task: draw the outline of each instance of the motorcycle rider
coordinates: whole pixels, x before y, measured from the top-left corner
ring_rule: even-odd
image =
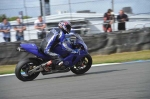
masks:
[[[59,22],[58,26],[60,30],[60,32],[58,32],[54,29],[51,30],[49,35],[47,35],[51,38],[47,40],[46,38],[42,40],[41,45],[41,49],[45,54],[50,56],[52,60],[49,61],[44,64],[45,65],[44,67],[45,71],[50,71],[49,68],[49,66],[54,65],[61,69],[65,67],[61,65],[63,65],[63,62],[59,56],[59,55],[51,51],[55,45],[59,43],[60,41],[60,39],[65,39],[65,37],[62,37],[61,33],[62,35],[62,33],[67,34],[69,34],[71,29],[71,23],[68,21],[62,21],[60,22]],[[66,45],[64,41],[62,44],[63,48],[66,48],[64,49],[72,53],[77,53],[76,51],[67,46],[67,43]]]

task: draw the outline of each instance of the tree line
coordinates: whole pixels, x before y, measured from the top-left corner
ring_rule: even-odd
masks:
[[[18,16],[11,17],[7,17],[4,13],[3,15],[0,15],[0,21],[1,23],[3,18],[7,18],[9,20],[7,21],[12,21],[16,20]],[[23,16],[23,20],[24,19],[32,18],[30,16]]]

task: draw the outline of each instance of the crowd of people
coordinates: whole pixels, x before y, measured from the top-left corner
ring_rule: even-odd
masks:
[[[2,32],[4,41],[6,42],[10,42],[11,40],[11,36],[10,32],[11,32],[10,30],[12,27],[8,21],[7,18],[3,18],[2,21],[2,23],[0,25],[0,32]],[[46,34],[45,27],[46,29],[46,25],[42,18],[42,16],[37,17],[39,18],[34,22],[34,27],[37,31],[37,33],[38,39],[42,39],[45,38]],[[22,23],[20,18],[19,17],[16,19],[17,23],[17,24],[13,26],[13,28],[16,33],[16,41],[23,41],[24,39],[24,32],[26,29],[26,25],[23,23]]]
[[[114,15],[112,10],[110,9],[108,9],[108,10],[104,15],[103,21],[104,19],[103,28],[104,32],[112,32],[112,27],[111,26],[115,21],[115,15]],[[126,27],[125,22],[128,21],[129,21],[129,19],[127,15],[125,14],[123,10],[120,10],[119,13],[119,15],[117,15],[118,29],[119,30],[126,30]]]
[[[104,19],[103,28],[104,32],[112,32],[112,26],[111,26],[115,21],[115,17],[113,13],[111,12],[114,12],[110,9],[108,9],[108,10],[104,15],[103,21]],[[43,21],[42,16],[39,16],[37,20],[35,20],[34,25],[35,30],[36,28],[38,39],[42,39],[45,38],[46,34],[46,29],[45,31],[46,25],[46,24],[44,20]],[[4,18],[3,17],[2,22],[0,25],[0,32],[4,33],[3,34],[3,38],[5,42],[10,42],[11,40],[11,36],[10,32],[11,26],[7,19],[8,18]],[[24,32],[26,29],[26,25],[23,23],[22,23],[20,18],[19,17],[16,19],[17,23],[14,27],[13,25],[13,29],[15,30],[16,34],[16,41],[23,41],[24,39]],[[117,15],[118,26],[118,30],[126,30],[125,22],[130,20],[128,18],[128,17],[124,12],[123,10],[120,10],[118,17]]]

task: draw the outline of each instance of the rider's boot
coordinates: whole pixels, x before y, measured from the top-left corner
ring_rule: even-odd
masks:
[[[63,64],[63,61],[60,60],[56,60],[55,63],[55,69],[58,70],[64,70],[66,68]]]
[[[67,67],[63,66],[63,61],[60,61],[57,66],[57,69],[62,70],[66,68]]]

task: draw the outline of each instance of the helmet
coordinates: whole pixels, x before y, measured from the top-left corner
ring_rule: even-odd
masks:
[[[71,29],[71,23],[68,21],[61,21],[61,23],[60,21],[58,25],[61,30],[66,33],[69,33]]]

